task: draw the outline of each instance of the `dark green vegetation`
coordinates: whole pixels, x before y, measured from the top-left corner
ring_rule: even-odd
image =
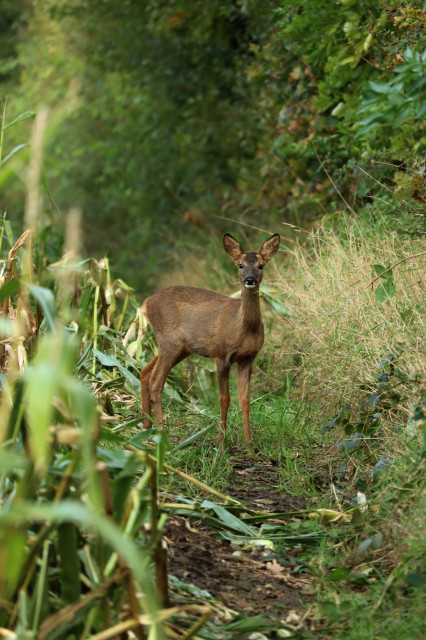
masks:
[[[107,250],[122,277],[141,292],[151,292],[154,275],[163,271],[168,258],[156,249],[166,241],[181,252],[183,245],[193,251],[213,231],[240,231],[239,222],[273,230],[283,220],[302,225],[337,207],[357,211],[366,204],[384,207],[389,224],[415,233],[422,225],[418,215],[424,202],[424,122],[426,98],[423,45],[425,15],[418,3],[347,0],[342,2],[273,0],[266,2],[220,2],[88,0],[76,3],[51,0],[4,2],[5,12],[0,68],[1,95],[9,98],[8,119],[28,110],[36,112],[43,104],[50,109],[43,180],[49,188],[44,194],[45,221],[61,229],[68,208],[78,206],[84,211],[84,244],[89,254],[102,257]],[[19,234],[24,190],[21,155],[6,163],[11,177],[1,203]],[[17,145],[29,141],[23,126],[10,131],[4,157]]]
[[[0,138],[1,229],[0,352],[0,636],[14,638],[203,638],[210,640],[285,638],[416,640],[425,636],[424,511],[425,408],[424,305],[424,158],[425,60],[422,56],[425,11],[415,3],[281,1],[243,3],[149,2],[2,1],[0,78],[3,101]],[[213,362],[194,357],[173,370],[163,394],[167,432],[141,431],[138,373],[155,349],[151,333],[141,331],[138,299],[126,283],[145,293],[159,284],[191,284],[234,294],[239,287],[221,244],[221,231],[227,229],[251,246],[273,231],[285,236],[282,249],[268,269],[262,293],[266,340],[254,370],[251,414],[258,455],[246,457],[234,379],[226,453],[218,452],[215,442],[219,408]],[[109,260],[82,259],[88,255],[102,256],[109,249]]]

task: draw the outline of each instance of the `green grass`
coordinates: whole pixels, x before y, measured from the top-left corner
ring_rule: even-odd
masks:
[[[330,523],[326,531],[320,523],[298,521],[294,532],[323,531],[325,535],[319,545],[311,546],[297,556],[302,573],[311,576],[315,587],[310,616],[315,629],[314,637],[356,640],[390,639],[396,636],[405,640],[419,640],[424,632],[424,583],[421,576],[424,545],[416,538],[415,531],[420,524],[421,493],[424,485],[420,475],[421,461],[417,441],[412,441],[398,461],[386,467],[369,488],[369,503],[367,511],[361,512],[354,523]],[[370,476],[378,455],[370,446],[361,447],[353,454],[334,446],[335,436],[331,433],[320,435],[321,407],[309,409],[290,401],[288,390],[282,393],[254,397],[252,401],[253,435],[261,452],[248,465],[273,459],[278,463],[279,488],[282,492],[305,498],[312,510],[322,507],[341,510],[363,485],[361,479]],[[241,421],[237,404],[230,413],[229,442],[230,450],[223,453],[215,449],[214,438],[215,432],[181,450],[167,455],[168,463],[196,477],[225,494],[232,485],[232,467],[236,448],[242,450]],[[208,424],[208,419],[192,414],[189,408],[186,415],[180,411],[167,417],[172,440],[182,440]],[[278,539],[275,543],[277,557],[285,559],[292,554],[292,547]],[[337,480],[334,473],[344,464],[349,468],[353,465],[354,477]],[[378,534],[380,539],[376,548],[369,546],[364,552],[365,541]],[[202,404],[210,416],[219,410],[214,402],[211,406]],[[167,488],[178,492],[185,485],[178,481]],[[194,486],[192,496],[199,499],[204,493]],[[315,484],[320,470],[322,482],[320,488]],[[214,387],[209,398],[214,400]],[[332,482],[335,492],[329,490]],[[336,495],[340,504],[336,506]]]
[[[198,371],[198,377],[204,382],[202,387],[196,382],[189,381],[190,391],[185,391],[185,385],[181,382],[174,386],[179,389],[187,404],[176,403],[173,399],[164,398],[163,403],[167,433],[171,448],[166,457],[171,464],[192,473],[205,482],[220,490],[226,486],[227,478],[232,468],[232,456],[246,454],[243,435],[242,420],[237,397],[235,375],[231,375],[230,387],[231,401],[228,416],[228,425],[225,441],[225,452],[219,451],[216,442],[219,414],[219,406],[217,394],[217,383],[213,374]],[[312,435],[304,428],[300,428],[302,408],[299,403],[291,402],[287,389],[283,389],[279,394],[268,392],[258,395],[260,385],[255,383],[251,401],[251,414],[252,434],[258,452],[253,458],[260,460],[273,460],[279,470],[282,491],[297,495],[301,495],[308,484],[305,478],[298,473],[298,466],[294,459],[293,452],[295,448],[299,451],[309,451]],[[210,426],[212,430],[174,453],[173,448]],[[171,376],[171,384],[175,383],[180,372],[176,371]],[[206,374],[210,379],[206,385]]]

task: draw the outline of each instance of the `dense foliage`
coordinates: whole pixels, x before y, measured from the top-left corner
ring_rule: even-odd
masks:
[[[272,637],[413,640],[424,636],[421,524],[424,489],[425,364],[424,353],[424,175],[425,56],[422,41],[426,12],[414,2],[272,0],[268,2],[117,1],[20,0],[3,2],[0,17],[0,207],[0,403],[0,635],[16,639],[124,637],[223,640]],[[167,431],[141,431],[138,373],[155,349],[151,333],[144,330],[138,301],[127,281],[145,293],[159,280],[236,292],[217,236],[231,225],[244,237],[246,227],[287,233],[262,291],[267,339],[253,374],[252,417],[258,456],[248,459],[241,452],[240,413],[232,402],[226,453],[214,446],[219,412],[213,364],[197,357],[174,370],[163,392]],[[215,566],[221,582],[234,571],[234,588],[213,593]],[[252,587],[257,609],[242,598],[244,583]],[[166,558],[180,560],[181,574],[170,574]],[[88,249],[109,259],[80,259]],[[286,601],[287,586],[302,599]],[[169,268],[174,248],[179,270]],[[208,590],[197,586],[200,575],[207,580]],[[124,280],[111,278],[110,263]],[[264,577],[252,585],[256,570]]]
[[[396,224],[413,233],[422,228],[421,207],[424,203],[424,161],[421,154],[424,143],[425,57],[421,55],[425,13],[415,2],[381,4],[370,0],[331,3],[318,0],[311,2],[194,3],[188,0],[102,3],[91,0],[75,3],[43,0],[26,7],[15,4],[6,33],[21,35],[8,52],[3,68],[17,70],[4,75],[3,94],[9,93],[9,116],[47,104],[51,109],[45,178],[50,190],[45,202],[47,219],[59,224],[70,206],[80,206],[84,213],[86,246],[92,251],[109,251],[139,290],[149,288],[146,282],[165,261],[154,247],[177,233],[181,242],[212,228],[230,227],[221,217],[263,227],[284,219],[301,225],[329,211],[333,201],[354,212],[383,197]],[[13,219],[19,220],[22,186],[18,177],[9,180],[1,204]],[[12,146],[26,140],[22,132],[9,140]],[[19,177],[21,166],[13,167]]]

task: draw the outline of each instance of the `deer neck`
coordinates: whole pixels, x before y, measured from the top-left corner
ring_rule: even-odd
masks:
[[[258,289],[252,290],[243,287],[242,289],[240,313],[242,327],[246,332],[255,333],[262,327],[262,321],[260,304],[259,293]]]

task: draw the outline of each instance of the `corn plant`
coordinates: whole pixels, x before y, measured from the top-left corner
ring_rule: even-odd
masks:
[[[167,593],[163,575],[156,493],[156,462],[141,451],[121,451],[121,455],[107,458],[98,447],[102,432],[102,416],[96,393],[96,377],[87,384],[75,376],[83,341],[95,343],[98,336],[96,322],[91,333],[88,328],[87,310],[97,319],[104,311],[105,290],[94,280],[84,282],[79,294],[87,309],[74,308],[69,282],[74,282],[77,271],[72,269],[68,284],[60,276],[51,289],[25,279],[19,254],[32,243],[31,232],[26,231],[9,251],[1,289],[2,376],[1,380],[0,481],[0,626],[14,631],[18,637],[47,638],[85,636],[94,630],[116,627],[114,633],[137,628],[140,637],[162,637],[161,625],[157,617],[159,603],[167,604]],[[119,619],[110,615],[110,598],[122,613]],[[157,591],[150,565],[154,560],[158,583],[163,591]],[[85,287],[90,290],[93,308],[84,297]],[[59,272],[63,267],[62,263],[53,270]]]

